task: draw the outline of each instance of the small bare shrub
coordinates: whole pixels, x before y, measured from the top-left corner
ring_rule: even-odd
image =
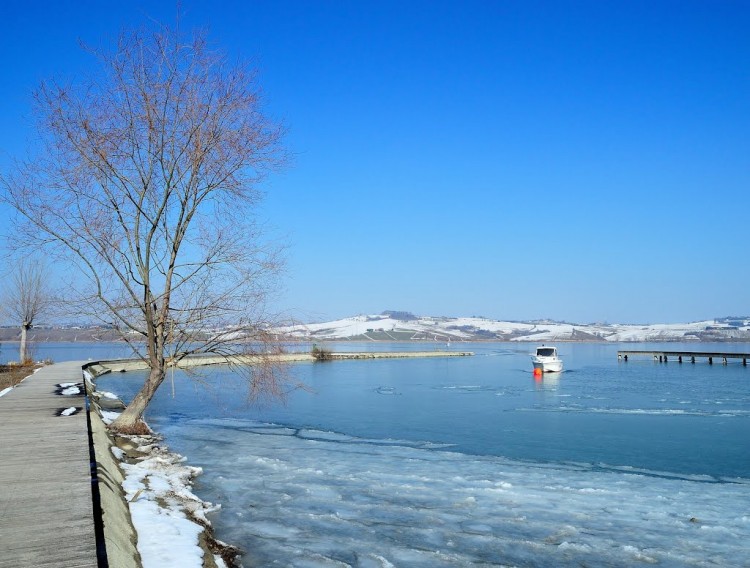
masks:
[[[329,348],[325,347],[318,347],[317,345],[313,345],[311,352],[313,357],[316,362],[329,361],[333,359],[333,353]]]

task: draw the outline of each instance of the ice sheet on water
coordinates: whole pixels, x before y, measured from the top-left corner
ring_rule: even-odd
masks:
[[[434,387],[434,388],[438,390],[442,390],[464,392],[494,391],[497,389],[491,386],[483,385],[443,385]]]
[[[179,436],[182,450],[210,465],[201,481],[201,495],[224,506],[215,521],[221,537],[250,551],[248,565],[383,566],[444,567],[486,565],[531,566],[630,565],[643,562],[675,567],[694,564],[739,565],[746,561],[750,524],[747,513],[747,484],[706,482],[699,478],[666,478],[647,472],[606,470],[584,464],[565,465],[526,463],[489,456],[474,456],[419,447],[388,445],[312,431],[301,437],[292,430],[240,420],[225,421],[212,419],[162,429],[167,436]],[[223,445],[205,443],[215,435],[232,445],[229,455]]]
[[[678,479],[682,479],[691,481],[710,482],[720,482],[721,480],[709,475],[683,474],[672,472],[666,472],[633,467],[634,466],[622,466],[599,463],[598,466],[604,469],[609,469],[626,473],[629,473]],[[733,481],[722,480],[726,482],[733,482]]]
[[[333,432],[308,429],[298,429],[292,434],[303,439],[336,442],[354,444],[383,445],[388,446],[435,447],[439,444],[392,439],[378,439],[358,438],[354,436]],[[438,447],[446,447],[446,444],[442,444]]]
[[[640,415],[665,416],[712,416],[735,417],[745,417],[750,416],[750,411],[735,409],[737,410],[724,409],[715,411],[705,410],[688,410],[682,409],[660,408],[647,409],[641,408],[618,408],[596,407],[588,407],[572,405],[564,405],[557,407],[548,407],[518,408],[517,411],[522,412],[555,412],[578,413],[603,414]]]

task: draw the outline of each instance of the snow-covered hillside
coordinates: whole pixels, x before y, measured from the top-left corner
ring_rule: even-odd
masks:
[[[685,341],[725,341],[750,340],[750,318],[729,318],[688,323],[635,325],[617,324],[574,324],[550,321],[512,322],[473,317],[457,318],[415,316],[401,312],[385,312],[379,315],[361,315],[330,322],[290,326],[277,330],[282,334],[295,339],[322,340],[351,339],[381,341],[432,340],[440,341],[495,340],[540,342],[549,341],[599,341],[622,342]]]

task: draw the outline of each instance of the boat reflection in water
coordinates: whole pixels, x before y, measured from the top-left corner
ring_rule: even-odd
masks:
[[[544,373],[540,370],[534,370],[534,387],[536,391],[555,391],[558,389],[560,380],[561,373],[554,372]]]

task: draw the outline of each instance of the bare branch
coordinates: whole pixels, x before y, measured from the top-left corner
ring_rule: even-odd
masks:
[[[284,163],[283,130],[264,116],[253,71],[243,64],[231,64],[225,55],[209,47],[203,32],[187,37],[162,25],[155,30],[123,33],[113,52],[95,51],[103,74],[73,86],[45,81],[35,93],[40,149],[37,155],[19,164],[0,180],[0,198],[16,210],[18,232],[29,245],[46,246],[82,270],[74,305],[118,330],[151,368],[150,377],[118,424],[123,430],[135,424],[163,379],[168,360],[202,352],[227,356],[252,347],[268,352],[264,331],[270,323],[264,303],[282,264],[276,247],[262,240],[262,232],[254,222],[254,211],[260,197],[257,183]],[[280,393],[283,389],[257,368],[250,383],[252,393]]]

